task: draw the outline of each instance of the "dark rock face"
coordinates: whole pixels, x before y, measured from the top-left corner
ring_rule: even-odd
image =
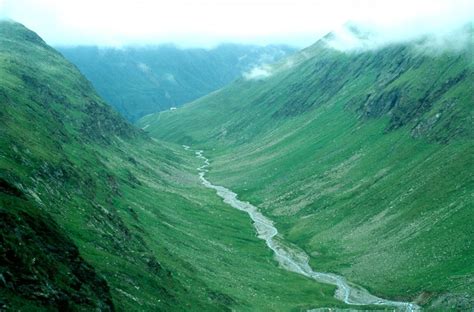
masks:
[[[0,297],[10,298],[0,301],[0,310],[18,309],[28,304],[32,307],[42,307],[61,310],[77,310],[98,309],[102,311],[113,311],[114,309],[108,285],[106,281],[94,271],[93,267],[80,256],[78,249],[70,239],[64,235],[58,227],[38,206],[26,200],[23,192],[5,180],[0,178]],[[11,298],[22,299],[20,306],[16,300]]]

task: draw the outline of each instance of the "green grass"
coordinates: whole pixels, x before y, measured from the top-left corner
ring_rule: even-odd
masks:
[[[54,289],[67,289],[74,262],[60,261],[63,248],[77,248],[81,260],[101,281],[105,281],[104,296],[111,299],[115,309],[121,311],[221,311],[226,310],[249,311],[299,311],[317,307],[346,307],[333,297],[334,287],[321,284],[279,268],[269,249],[258,239],[247,215],[224,204],[217,195],[201,185],[195,168],[200,164],[192,153],[184,151],[181,146],[155,141],[127,123],[101,100],[84,77],[59,54],[46,45],[39,37],[19,24],[8,22],[0,22],[0,177],[2,182],[21,193],[27,213],[38,216],[38,222],[46,219],[44,228],[59,238],[49,244],[50,236],[30,234],[37,239],[26,241],[19,254],[27,258],[41,250],[48,261],[28,269],[18,285],[30,285],[35,281],[51,293],[43,300],[28,291],[21,292],[10,285],[0,291],[1,308],[33,310],[62,308],[60,300],[47,300],[55,296]],[[3,185],[0,189],[1,210],[19,217],[8,223],[15,231],[4,226],[0,231],[13,247],[35,225],[23,226],[21,214],[8,204],[9,192]],[[71,309],[80,311],[111,304],[103,298],[86,295],[91,287],[71,295]],[[5,257],[2,248],[0,274],[17,275],[25,266],[17,267]],[[54,276],[34,274],[40,268],[54,268],[58,271]],[[94,278],[86,277],[83,285],[94,285]],[[59,250],[59,256],[49,250]]]
[[[430,309],[467,309],[474,303],[473,266],[470,260],[474,257],[473,236],[473,167],[472,94],[473,76],[469,50],[458,52],[445,52],[435,55],[420,53],[415,43],[359,53],[343,53],[327,49],[320,42],[306,50],[306,57],[294,56],[298,61],[292,68],[284,67],[285,61],[274,66],[275,75],[263,81],[240,81],[172,112],[166,112],[143,118],[137,123],[157,138],[204,149],[211,162],[209,179],[215,184],[223,185],[238,193],[240,199],[251,201],[276,222],[280,233],[311,255],[311,264],[317,270],[339,273],[383,297],[416,301]]]
[[[149,234],[145,240],[152,246],[162,246],[155,251],[159,255],[161,247],[172,255],[172,259],[181,259],[183,263],[174,263],[171,271],[173,275],[185,280],[184,284],[192,285],[196,283],[193,279],[199,279],[205,283],[197,291],[225,306],[233,306],[239,310],[267,310],[286,311],[324,305],[330,306],[339,305],[332,297],[334,287],[318,285],[312,281],[278,268],[270,250],[266,248],[265,243],[257,238],[247,215],[226,205],[211,191],[204,189],[199,183],[196,172],[193,168],[199,165],[191,154],[182,156],[191,166],[181,171],[171,168],[169,173],[172,178],[164,185],[147,178],[147,189],[124,188],[124,197],[138,200],[125,202],[136,212],[136,218],[123,212],[122,218]],[[140,154],[130,152],[126,154],[138,159],[154,160],[152,155],[143,156],[143,150],[139,150]],[[148,163],[144,171],[152,171],[163,165],[158,162]],[[128,169],[141,181],[144,174],[135,171],[131,163]],[[109,158],[114,167],[123,169],[125,164],[121,163],[117,166],[120,161]],[[148,153],[153,153],[157,150],[152,144]],[[127,211],[125,206],[121,211]]]

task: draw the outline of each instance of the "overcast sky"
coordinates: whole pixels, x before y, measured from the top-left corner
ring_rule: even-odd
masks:
[[[68,45],[89,44],[108,45],[149,44],[172,42],[182,46],[212,46],[220,42],[238,42],[264,44],[273,43],[284,43],[301,47],[311,44],[321,36],[345,23],[349,20],[362,23],[394,37],[406,36],[411,37],[427,32],[443,32],[454,28],[473,20],[474,16],[474,0],[302,0],[46,0],[0,0],[0,17],[13,19],[24,24],[38,33],[51,45]]]

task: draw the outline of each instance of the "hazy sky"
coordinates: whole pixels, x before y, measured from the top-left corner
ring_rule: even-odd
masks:
[[[0,0],[0,17],[10,18],[20,22],[38,33],[51,45],[88,44],[111,45],[142,44],[172,42],[184,46],[211,46],[219,42],[272,43],[285,43],[302,47],[311,44],[322,35],[338,27],[349,20],[363,23],[390,36],[399,37],[403,36],[410,37],[426,32],[439,32],[448,30],[473,20],[474,14],[474,0],[312,0],[134,0]]]

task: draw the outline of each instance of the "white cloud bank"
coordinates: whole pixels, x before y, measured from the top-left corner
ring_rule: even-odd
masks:
[[[266,66],[268,65],[261,65],[263,66],[258,66],[254,67],[250,70],[242,74],[245,80],[262,80],[267,78],[271,76],[272,75],[271,71],[272,70]]]
[[[287,43],[303,47],[310,44],[326,33],[342,25],[349,20],[368,25],[388,38],[399,36],[411,37],[424,33],[431,33],[453,29],[474,19],[474,0],[258,0],[4,0],[0,0],[0,17],[7,17],[18,21],[38,32],[47,42],[54,45],[83,44],[113,45],[142,44],[173,42],[183,46],[210,46],[225,41],[265,44],[270,43]]]
[[[333,48],[342,51],[363,51],[376,49],[394,43],[414,42],[420,50],[438,52],[449,50],[456,51],[472,46],[472,25],[466,24],[457,26],[457,28],[447,27],[437,29],[417,29],[417,31],[402,31],[395,29],[381,29],[370,25],[358,24],[349,23],[351,24],[336,28],[332,33],[331,38],[325,39],[328,45]]]

